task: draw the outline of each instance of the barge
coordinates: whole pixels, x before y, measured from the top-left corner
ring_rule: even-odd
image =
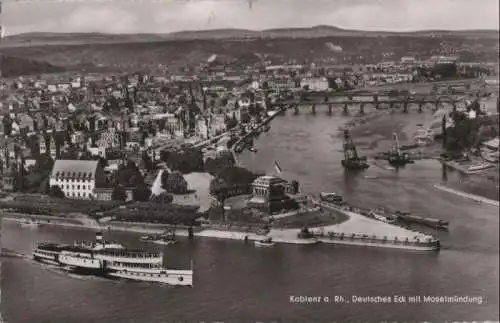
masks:
[[[329,232],[325,234],[320,232],[314,233],[315,237],[322,243],[327,243],[347,245],[377,247],[423,251],[436,251],[440,250],[440,242],[437,238],[429,237],[423,240],[417,237],[401,239],[395,237],[391,238],[387,236],[380,237],[373,235],[371,236],[364,234]]]
[[[428,226],[434,228],[442,230],[448,230],[449,224],[449,222],[444,220],[427,217],[423,217],[402,212],[396,211],[393,215],[400,221],[408,223],[414,223]]]

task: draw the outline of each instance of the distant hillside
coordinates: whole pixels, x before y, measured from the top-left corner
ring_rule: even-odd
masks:
[[[52,65],[48,63],[27,59],[0,55],[0,65],[1,73],[3,77],[17,77],[23,75],[54,73],[63,72],[64,68]]]
[[[377,62],[388,59],[387,53],[392,53],[391,60],[399,60],[402,56],[415,55],[426,57],[448,50],[449,47],[459,49],[458,54],[463,61],[498,61],[498,40],[493,38],[482,38],[478,39],[454,37],[445,37],[441,38],[404,36],[373,37],[365,36],[337,36],[335,37],[293,38],[258,38],[241,40],[231,39],[203,39],[191,40],[183,39],[177,40],[173,39],[146,43],[142,42],[89,44],[79,45],[69,44],[46,46],[14,47],[0,47],[0,54],[36,61],[44,61],[50,64],[68,69],[84,69],[88,71],[106,68],[139,70],[148,67],[168,66],[171,71],[177,71],[178,67],[182,68],[186,65],[205,63],[215,53],[217,60],[238,65],[253,64],[263,60],[275,63],[292,59],[301,64],[312,59],[327,59],[341,63],[362,63]]]
[[[128,43],[155,42],[169,40],[221,39],[297,38],[345,37],[380,37],[395,36],[418,37],[452,37],[475,38],[490,38],[498,39],[499,35],[499,30],[474,30],[454,31],[436,30],[426,31],[404,32],[367,31],[357,30],[349,30],[331,26],[320,25],[319,26],[304,28],[290,28],[272,29],[259,31],[240,29],[222,29],[187,31],[183,31],[164,34],[114,34],[92,33],[46,33],[40,32],[15,35],[5,37],[0,45],[0,47],[23,46],[56,45],[96,44],[109,43]]]

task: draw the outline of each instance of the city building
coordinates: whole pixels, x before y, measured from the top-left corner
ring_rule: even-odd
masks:
[[[416,61],[415,57],[409,56],[405,56],[401,58],[401,63],[404,64],[414,64]]]
[[[95,188],[94,191],[94,197],[96,200],[105,201],[111,201],[112,199],[112,194],[114,189],[106,187],[107,188]]]
[[[328,78],[324,77],[320,77],[322,78],[308,78],[302,79],[300,83],[300,87],[303,88],[307,87],[309,90],[314,91],[324,91],[328,90],[329,86]]]
[[[121,134],[114,129],[108,129],[108,130],[101,133],[100,136],[98,144],[99,147],[112,148],[119,147],[120,145]]]
[[[97,160],[56,160],[53,167],[49,182],[50,186],[59,186],[67,198],[84,199],[94,199],[94,190],[96,186],[104,181],[104,173],[102,168]]]
[[[208,139],[209,133],[208,121],[207,120],[205,117],[197,117],[195,131],[195,135],[201,139]]]

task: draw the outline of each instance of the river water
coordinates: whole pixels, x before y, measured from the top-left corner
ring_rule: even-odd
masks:
[[[498,320],[499,266],[499,225],[498,208],[473,202],[432,188],[442,177],[441,166],[433,160],[419,161],[396,173],[374,165],[363,173],[347,175],[339,164],[342,157],[338,127],[348,119],[339,115],[327,116],[325,110],[317,109],[316,117],[307,112],[294,117],[291,112],[273,121],[272,130],[263,134],[256,142],[257,154],[245,152],[240,159],[246,167],[274,174],[274,160],[278,160],[282,169],[281,176],[287,179],[297,179],[305,192],[333,191],[342,193],[349,202],[366,207],[383,205],[451,221],[450,232],[439,232],[443,247],[439,253],[428,253],[329,245],[311,246],[280,245],[274,248],[258,249],[239,242],[207,239],[187,240],[164,249],[168,267],[187,267],[192,259],[195,266],[194,288],[181,288],[142,283],[118,282],[66,275],[43,267],[29,260],[6,258],[2,260],[2,292],[1,311],[6,322],[13,323],[33,322],[76,323],[100,322],[121,323],[131,322],[138,323],[221,321],[231,322],[380,321]],[[94,232],[85,230],[44,227],[36,229],[21,228],[18,224],[4,221],[2,228],[2,247],[28,253],[37,241],[58,241],[70,243],[74,240],[93,238]],[[382,304],[327,303],[301,304],[290,302],[290,296],[342,296],[350,301],[352,296],[481,296],[482,304],[449,303],[445,304],[402,303]],[[137,234],[110,232],[111,238],[123,241],[126,245],[154,248],[140,244]],[[424,117],[414,113],[411,118]]]

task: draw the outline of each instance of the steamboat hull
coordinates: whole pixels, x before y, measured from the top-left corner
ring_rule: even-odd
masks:
[[[143,271],[136,271],[124,269],[119,270],[109,270],[104,274],[107,278],[131,281],[151,282],[160,283],[171,285],[186,286],[193,286],[193,270],[163,270],[159,273],[155,273]]]
[[[33,255],[33,260],[34,260],[40,263],[51,265],[60,266],[60,264],[56,259],[52,259],[47,257],[42,257],[37,255]]]

